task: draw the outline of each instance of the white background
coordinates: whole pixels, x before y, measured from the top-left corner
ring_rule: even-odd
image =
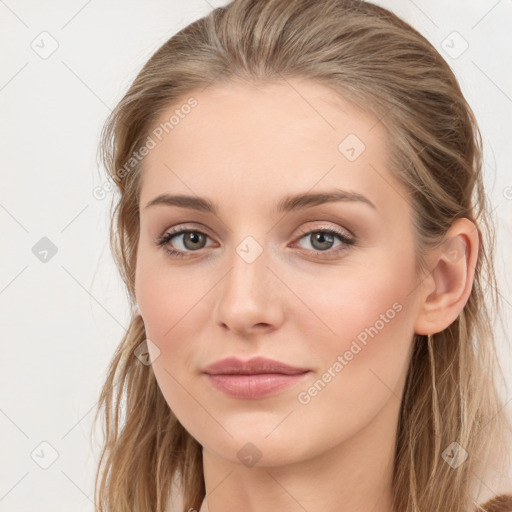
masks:
[[[93,189],[107,181],[96,165],[96,151],[101,125],[144,63],[161,44],[182,27],[224,3],[201,0],[101,0],[44,1],[0,0],[0,65],[1,163],[0,209],[1,240],[0,301],[2,328],[0,367],[0,511],[93,511],[93,481],[98,449],[90,446],[89,437],[93,415],[107,364],[128,323],[128,301],[109,253],[107,228],[110,193],[102,201],[93,197]],[[512,77],[510,73],[512,4],[511,0],[383,0],[375,2],[396,12],[428,38],[452,66],[479,121],[485,144],[487,190],[498,222],[498,265],[505,315],[512,316],[512,297],[509,265],[512,243],[512,152],[511,143]],[[55,53],[43,60],[30,46],[39,43],[45,30],[59,43]],[[44,264],[31,250],[45,236],[57,247],[57,253]],[[498,331],[500,356],[506,370],[511,376],[510,324],[507,339]],[[459,58],[451,58],[442,47],[443,40],[458,50],[462,40],[452,39],[455,30],[470,46]],[[53,448],[59,457],[45,470],[33,460],[49,463]]]

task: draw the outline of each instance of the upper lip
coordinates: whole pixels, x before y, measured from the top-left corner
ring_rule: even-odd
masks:
[[[277,374],[285,374],[290,375],[304,373],[310,370],[306,368],[294,367],[279,361],[261,357],[257,357],[244,361],[234,357],[229,357],[220,360],[204,368],[202,372],[213,375],[226,374],[268,374],[272,373]]]

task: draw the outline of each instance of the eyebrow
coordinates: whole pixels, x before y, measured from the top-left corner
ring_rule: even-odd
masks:
[[[276,209],[276,213],[283,213],[312,207],[327,203],[336,202],[358,202],[367,205],[376,210],[376,206],[366,197],[356,192],[347,191],[336,189],[335,190],[313,193],[304,193],[288,196],[282,199],[278,204]],[[154,206],[159,205],[175,206],[183,208],[187,208],[216,215],[218,214],[218,207],[211,201],[205,198],[196,196],[178,195],[172,195],[163,193],[156,197],[147,203],[144,209]]]

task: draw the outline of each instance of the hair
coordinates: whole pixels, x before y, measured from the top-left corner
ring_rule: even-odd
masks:
[[[359,0],[235,0],[186,26],[163,44],[144,65],[103,126],[99,148],[102,163],[119,193],[111,216],[110,247],[133,309],[136,303],[134,282],[139,229],[139,199],[143,160],[132,159],[164,111],[211,84],[228,86],[236,80],[258,83],[283,82],[292,77],[310,79],[331,89],[378,120],[385,130],[390,172],[407,190],[415,236],[418,275],[428,273],[425,261],[429,249],[440,246],[455,219],[466,217],[476,224],[480,243],[473,284],[467,303],[454,322],[442,331],[428,336],[415,334],[398,423],[393,471],[394,507],[401,512],[427,512],[508,511],[512,509],[512,496],[500,495],[480,506],[475,502],[479,471],[488,467],[491,453],[508,469],[511,455],[503,447],[511,429],[498,386],[507,385],[497,357],[493,318],[498,318],[501,308],[494,267],[495,233],[482,178],[482,142],[477,122],[450,67],[428,40],[410,25],[384,8]],[[143,319],[134,309],[125,333],[111,361],[96,413],[95,423],[102,411],[104,441],[95,482],[95,502],[104,512],[163,511],[176,491],[172,482],[180,482],[184,510],[199,509],[205,494],[201,445],[182,426],[161,393],[151,366],[142,364],[132,353],[146,340]],[[469,455],[465,462],[454,468],[442,460],[442,452],[456,441]]]

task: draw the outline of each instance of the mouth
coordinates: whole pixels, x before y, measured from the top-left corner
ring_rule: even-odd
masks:
[[[279,361],[258,357],[247,361],[231,358],[223,359],[205,368],[202,372],[214,389],[234,398],[257,399],[274,395],[297,384],[311,371],[306,368],[291,366]]]

